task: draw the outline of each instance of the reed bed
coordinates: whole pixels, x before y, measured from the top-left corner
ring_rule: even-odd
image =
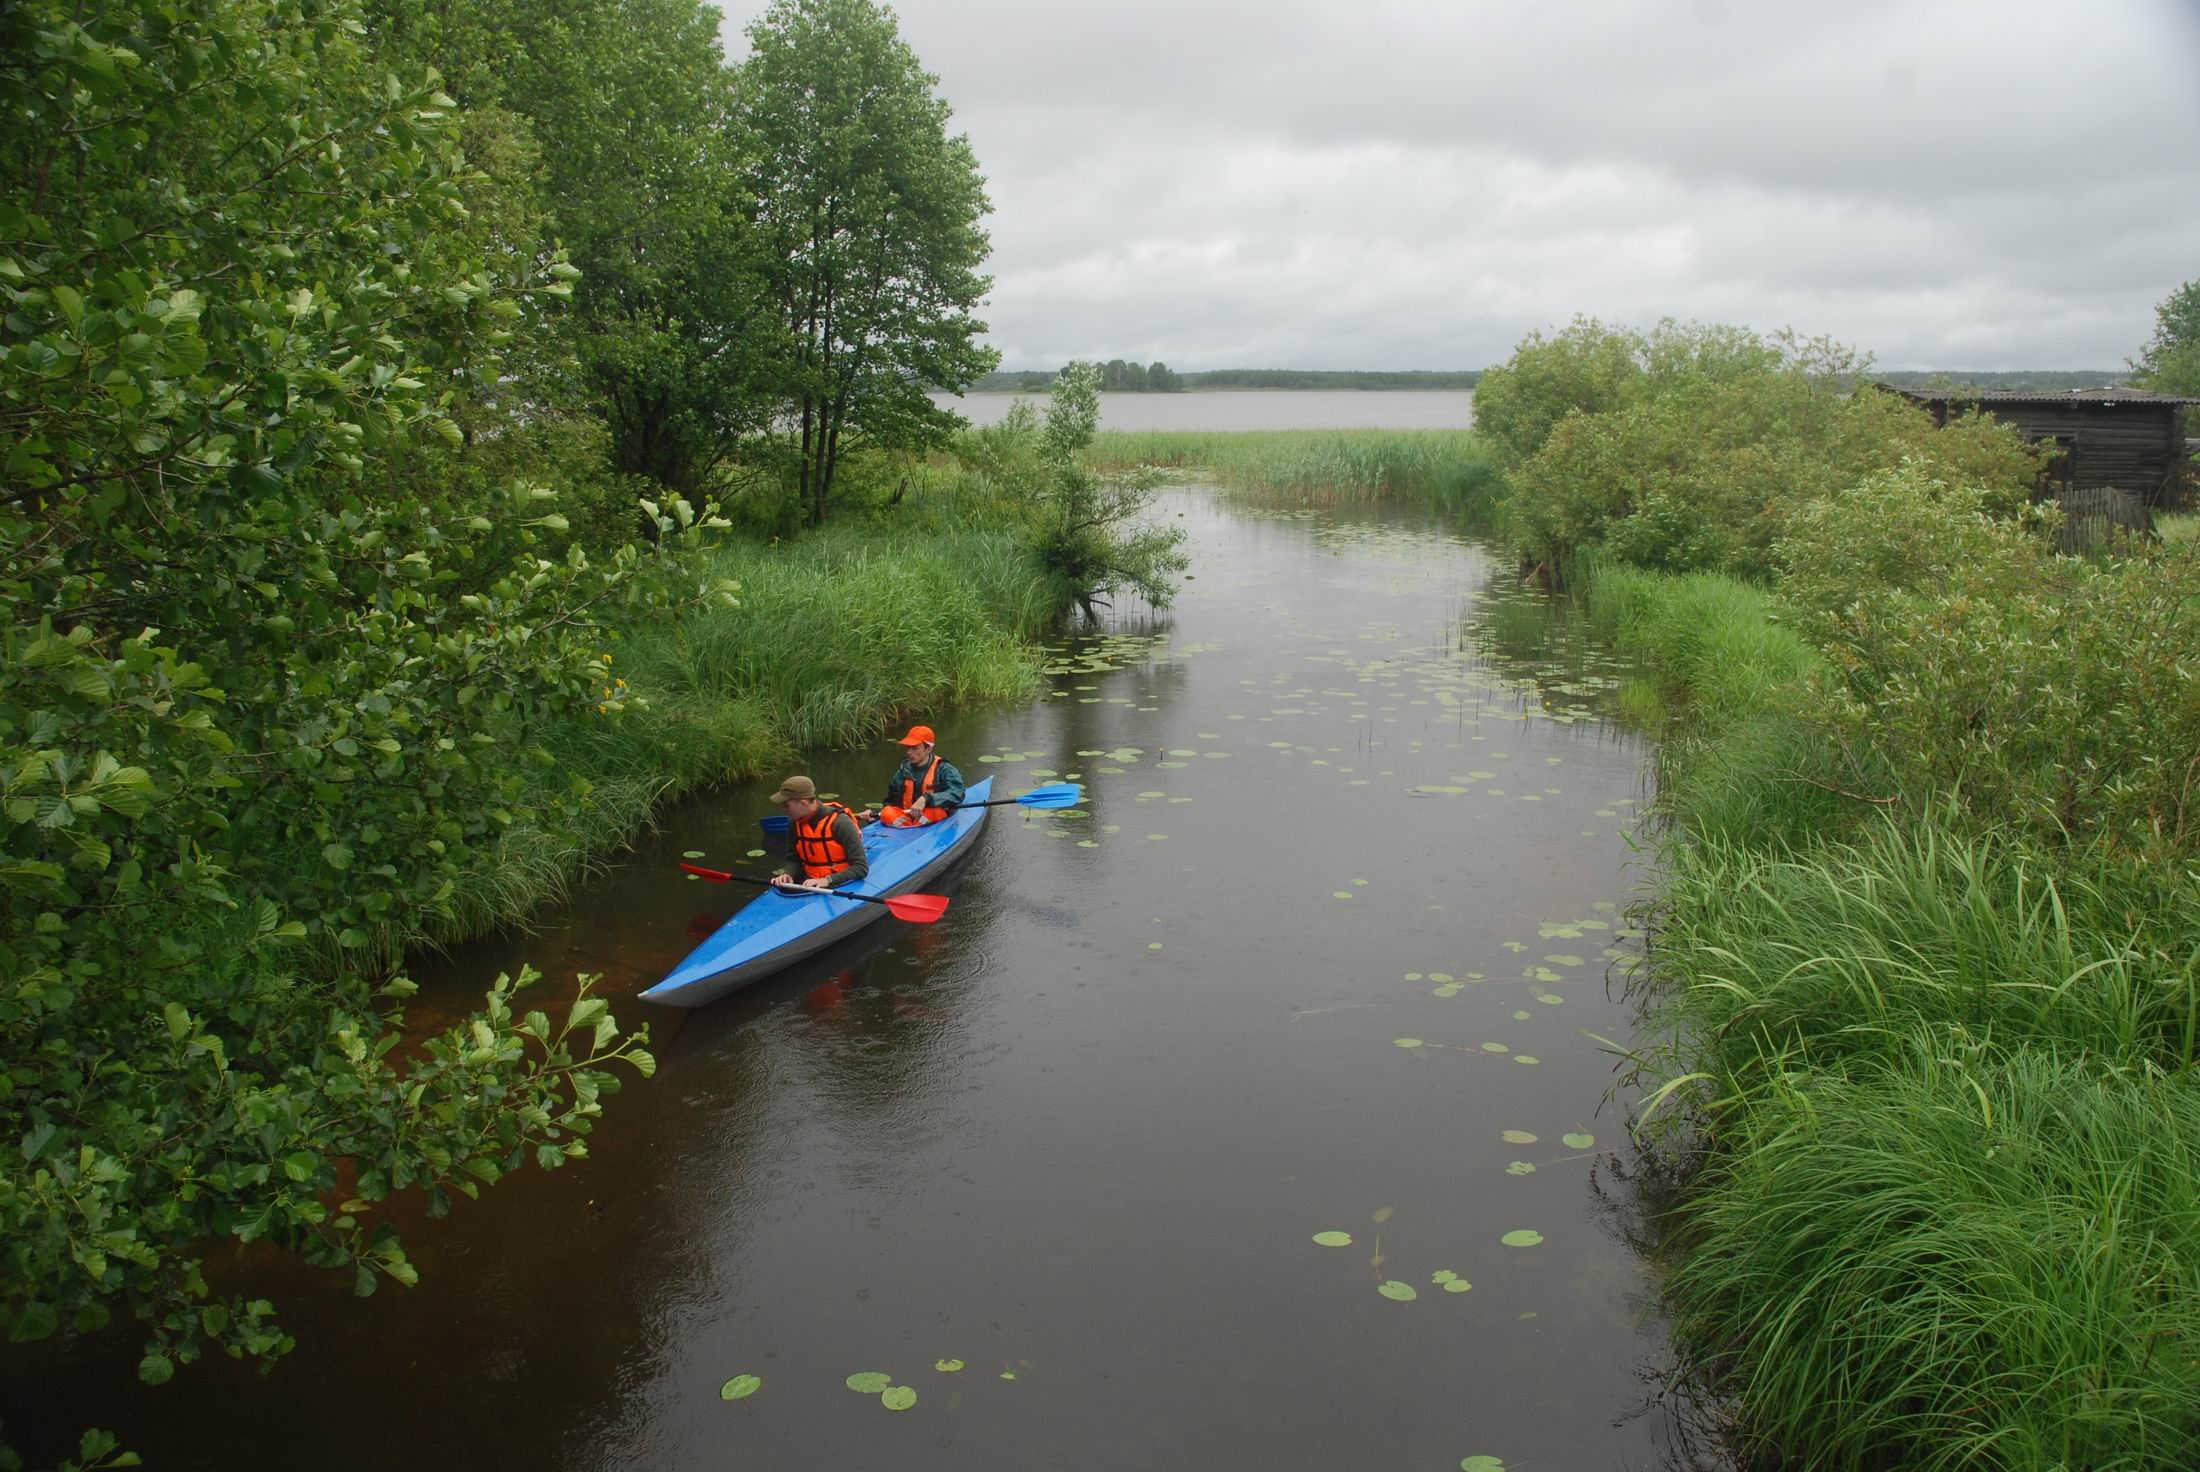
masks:
[[[1097,471],[1118,472],[1144,466],[1209,475],[1229,489],[1267,501],[1310,506],[1420,505],[1471,518],[1486,518],[1495,510],[1502,483],[1479,438],[1470,430],[1294,430],[1288,431],[1182,432],[1103,431],[1086,454],[1087,463]]]

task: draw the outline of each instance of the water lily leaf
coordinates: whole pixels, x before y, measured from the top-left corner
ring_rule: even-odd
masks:
[[[1351,1245],[1353,1239],[1349,1233],[1341,1230],[1326,1230],[1314,1234],[1312,1240],[1317,1244],[1326,1247],[1342,1247]]]
[[[1535,999],[1539,1004],[1554,1006],[1564,1004],[1564,998],[1557,993],[1537,993]]]
[[[761,1377],[751,1374],[742,1374],[729,1379],[721,1386],[720,1395],[723,1401],[732,1401],[742,1399],[754,1394],[761,1384]]]
[[[1423,1040],[1411,1037],[1394,1039],[1394,1046],[1405,1049],[1417,1049],[1424,1046]]]
[[[1582,1132],[1569,1132],[1561,1136],[1562,1143],[1572,1150],[1583,1150],[1593,1148],[1596,1142],[1593,1135]]]
[[[998,1378],[1005,1381],[1014,1381],[1018,1378],[1015,1372],[1011,1371],[1004,1371],[1000,1373]]]
[[[1471,1283],[1464,1279],[1454,1278],[1443,1285],[1446,1293],[1459,1293],[1471,1290]]]
[[[917,1392],[909,1386],[894,1386],[884,1391],[881,1398],[886,1410],[898,1412],[908,1410],[916,1404],[918,1397]]]
[[[882,1372],[860,1372],[848,1376],[845,1383],[852,1390],[866,1394],[880,1394],[892,1385],[892,1376]]]
[[[1341,900],[1350,900],[1354,898],[1353,892],[1343,890],[1333,892],[1333,898]]]
[[[1378,1225],[1387,1222],[1393,1214],[1393,1208],[1385,1206],[1376,1210],[1372,1215],[1372,1221]]]
[[[1467,1457],[1460,1463],[1461,1472],[1504,1472],[1504,1465],[1501,1458],[1491,1455],[1479,1454]]]
[[[935,1361],[935,1369],[940,1372],[951,1373],[960,1372],[966,1368],[965,1362],[959,1359],[946,1358]]]
[[[1480,1045],[1483,1051],[1498,1054],[1506,1053],[1510,1051],[1507,1045],[1492,1041],[1486,1041]]]
[[[751,858],[766,857],[766,850],[758,848],[746,851],[746,856]]]
[[[1417,1290],[1410,1285],[1397,1280],[1388,1280],[1379,1286],[1378,1291],[1384,1296],[1394,1301],[1407,1302],[1416,1300],[1418,1296]]]
[[[704,851],[696,850],[691,850],[687,851],[683,851],[682,857],[688,859],[700,859],[706,856]]]
[[[1447,1284],[1456,1279],[1458,1275],[1453,1270],[1443,1269],[1432,1273],[1431,1283],[1440,1285]]]
[[[1440,984],[1448,984],[1454,982],[1455,978],[1451,974],[1440,972],[1431,972],[1427,974],[1429,980]]]
[[[1545,961],[1555,965],[1570,967],[1577,967],[1584,964],[1583,958],[1577,955],[1567,954],[1551,954],[1544,957]]]
[[[1510,1129],[1502,1132],[1501,1139],[1508,1143],[1524,1145],[1536,1143],[1538,1138],[1534,1133],[1515,1129]]]
[[[1523,1248],[1540,1244],[1544,1239],[1540,1232],[1530,1229],[1517,1229],[1504,1234],[1501,1239],[1502,1243],[1508,1247]]]
[[[1506,1168],[1508,1174],[1519,1176],[1533,1173],[1536,1168],[1533,1163],[1516,1160],[1509,1163]]]
[[[1539,1058],[1531,1055],[1521,1054],[1514,1054],[1512,1060],[1518,1064],[1529,1066],[1537,1066],[1540,1062]]]

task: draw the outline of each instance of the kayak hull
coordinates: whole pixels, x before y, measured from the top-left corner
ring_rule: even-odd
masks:
[[[699,1007],[818,953],[888,915],[886,906],[833,897],[839,892],[888,897],[920,890],[967,856],[989,812],[974,805],[988,800],[991,777],[969,785],[965,806],[944,822],[908,830],[872,825],[863,830],[870,871],[864,881],[843,891],[792,895],[766,890],[737,912],[657,984],[640,993],[641,1000],[679,1007]]]

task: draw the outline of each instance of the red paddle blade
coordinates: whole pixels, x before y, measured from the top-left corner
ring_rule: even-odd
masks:
[[[887,898],[884,902],[890,913],[901,920],[921,924],[937,922],[949,907],[949,897],[937,895],[906,895]]]
[[[709,881],[722,884],[729,882],[734,877],[729,873],[701,867],[684,862],[679,864],[679,868],[688,873]]]

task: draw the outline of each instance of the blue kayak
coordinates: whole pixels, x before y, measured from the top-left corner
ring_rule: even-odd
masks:
[[[701,1006],[817,952],[888,914],[884,906],[837,898],[832,890],[793,895],[767,890],[737,912],[657,984],[639,994],[642,1000],[680,1007]],[[988,813],[976,805],[989,799],[991,777],[969,785],[963,807],[942,823],[899,829],[873,823],[862,831],[870,870],[864,881],[842,891],[884,897],[914,892],[934,880],[968,852]]]

